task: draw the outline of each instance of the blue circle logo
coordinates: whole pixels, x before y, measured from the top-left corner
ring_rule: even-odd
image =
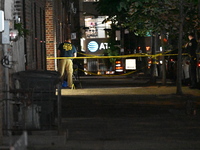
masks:
[[[99,47],[97,42],[96,41],[92,41],[88,43],[88,50],[91,52],[96,52],[98,50],[98,46]]]

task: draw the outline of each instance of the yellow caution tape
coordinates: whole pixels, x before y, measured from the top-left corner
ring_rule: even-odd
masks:
[[[121,74],[117,75],[101,74],[97,73],[95,73],[91,72],[80,69],[79,68],[80,71],[85,72],[90,75],[101,76],[113,77],[114,76],[124,76],[132,74],[136,72],[137,72],[137,70],[126,73]]]
[[[161,53],[153,55],[151,55],[143,53],[137,53],[135,54],[126,55],[114,56],[100,56],[87,54],[83,54],[87,57],[47,57],[47,59],[101,59],[116,58],[123,58],[138,57],[148,57],[155,58],[163,56],[176,56],[179,54],[173,54]],[[187,53],[183,53],[182,55],[188,55]],[[200,54],[200,53],[196,53],[199,54]]]
[[[153,55],[152,55],[145,53],[139,53],[126,55],[114,56],[100,56],[88,54],[86,54],[78,52],[80,54],[85,56],[83,57],[48,57],[46,58],[50,60],[53,59],[100,59],[117,58],[122,58],[139,57],[150,57],[156,60],[158,60],[158,57],[165,56],[176,56],[179,54],[167,54],[169,53],[173,51],[174,50],[166,52],[165,53],[161,53]],[[121,74],[117,75],[112,75],[108,74],[108,75],[96,73],[91,72],[79,69],[80,71],[85,72],[90,75],[102,76],[106,76],[110,77],[115,76],[124,76],[132,74],[136,72],[137,72],[137,70],[126,73]],[[158,64],[158,62],[154,61],[156,62],[152,62],[151,64]],[[188,55],[187,53],[183,53],[182,55]],[[197,53],[198,56],[200,53]],[[75,86],[72,88],[75,89]],[[148,67],[146,66],[142,68]]]

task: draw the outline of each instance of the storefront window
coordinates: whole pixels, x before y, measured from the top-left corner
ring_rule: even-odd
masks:
[[[99,16],[96,18],[93,16],[86,16],[85,19],[85,28],[86,26],[85,30],[86,38],[106,38],[105,29],[109,29],[111,28],[110,25],[112,23],[108,22],[106,23],[102,23],[106,18],[106,16]]]

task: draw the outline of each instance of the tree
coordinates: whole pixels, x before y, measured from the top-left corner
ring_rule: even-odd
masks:
[[[97,4],[96,9],[100,14],[101,15],[109,16],[104,21],[104,22],[111,21],[112,23],[111,22],[112,29],[111,29],[114,34],[115,31],[113,30],[120,30],[121,32],[121,47],[124,48],[124,30],[126,27],[125,23],[126,25],[128,11],[121,7],[120,6],[121,2],[123,2],[123,0],[100,0]],[[115,38],[115,36],[112,37]],[[120,11],[119,9],[120,7]]]
[[[113,12],[117,12],[117,14],[121,17],[118,17],[124,26],[129,28],[129,30],[134,31],[136,35],[142,36],[146,36],[148,32],[150,34],[151,34],[165,30],[167,29],[165,28],[169,28],[165,23],[168,18],[168,11],[167,11],[170,5],[170,4],[166,3],[169,1],[149,0],[120,0],[118,5],[114,5],[111,10],[112,12],[108,11],[108,15],[110,12],[111,16],[113,16],[108,18],[112,18],[116,13],[113,13]],[[163,84],[167,83],[166,82],[165,70],[165,62],[163,57]],[[110,0],[106,0],[107,4],[105,2],[104,4],[103,11],[107,11],[107,7]],[[164,32],[161,33],[163,33],[161,37],[164,37]],[[155,70],[155,65],[152,65]],[[105,0],[103,0],[99,2],[103,2]],[[102,9],[102,6],[98,8]],[[115,20],[116,22],[117,18],[116,16]],[[99,4],[102,5],[101,3]],[[120,19],[123,18],[125,19]],[[164,46],[163,49],[164,51]]]
[[[125,0],[119,5],[124,9],[129,10],[129,16],[130,14],[129,20],[126,25],[130,27],[130,29],[131,29],[140,34],[144,34],[147,32],[151,31],[151,33],[158,32],[162,33],[162,31],[167,31],[170,35],[174,34],[178,35],[178,64],[177,69],[178,67],[177,74],[177,94],[182,94],[181,84],[182,72],[182,61],[181,63],[182,57],[182,49],[183,41],[184,34],[185,34],[189,31],[193,31],[199,32],[199,27],[200,23],[198,15],[200,11],[198,8],[200,9],[200,4],[198,4],[198,0],[162,0],[164,1],[156,0]],[[163,37],[164,33],[160,36]]]
[[[148,32],[153,35],[155,33],[162,33],[161,37],[164,37],[165,33],[169,33],[169,36],[174,35],[178,38],[178,42],[174,45],[173,49],[178,48],[177,85],[177,94],[182,94],[181,84],[182,72],[181,62],[182,58],[182,51],[183,39],[185,35],[189,32],[196,32],[196,33],[200,31],[200,21],[199,17],[200,13],[200,5],[198,2],[199,0],[162,0],[164,1],[156,0],[100,0],[99,5],[99,9],[106,14],[109,14],[109,19],[113,19],[116,22],[120,20],[120,24],[128,28],[136,33],[140,35],[144,35]],[[163,82],[165,82],[165,76],[163,76]],[[162,45],[164,50],[166,48]],[[163,66],[163,70],[165,70],[164,65]]]

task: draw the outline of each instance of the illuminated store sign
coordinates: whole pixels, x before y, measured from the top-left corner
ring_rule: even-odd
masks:
[[[126,70],[135,70],[136,68],[136,59],[126,59],[125,63],[126,65]]]
[[[99,44],[95,41],[91,41],[87,44],[89,45],[87,46],[89,51],[91,52],[95,52],[99,50],[104,50],[108,48],[108,43],[101,43]]]

